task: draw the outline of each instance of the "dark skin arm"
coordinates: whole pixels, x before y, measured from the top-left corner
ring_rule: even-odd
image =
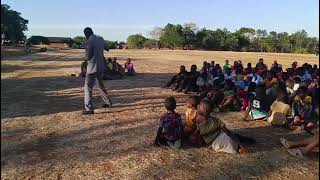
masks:
[[[249,112],[251,111],[252,107],[251,101],[250,103],[249,101],[248,108],[244,113],[243,121],[244,120],[245,121],[247,121],[248,115],[249,117]]]
[[[160,145],[159,140],[160,142],[160,137],[162,133],[163,128],[161,127],[159,127],[157,133],[156,137],[154,141],[154,146],[156,147]]]

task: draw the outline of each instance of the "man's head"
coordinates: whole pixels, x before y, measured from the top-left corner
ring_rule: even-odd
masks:
[[[176,107],[176,101],[174,97],[169,97],[165,99],[165,104],[164,102],[165,105],[165,109],[166,107],[167,111],[174,111]]]
[[[278,64],[276,59],[273,63],[275,65],[277,65]]]
[[[84,30],[84,32],[86,39],[89,39],[90,36],[93,35],[93,32],[91,28],[90,27],[86,27]]]
[[[112,60],[115,62],[117,61],[117,58],[115,57],[114,56]]]
[[[252,66],[251,62],[250,64],[249,62],[247,65],[247,68],[251,68]]]
[[[207,99],[203,99],[198,106],[197,110],[197,114],[198,113],[203,116],[206,117],[208,117],[212,111],[212,107],[211,102]]]
[[[186,66],[182,65],[180,67],[180,72],[185,72],[185,67]]]
[[[191,72],[193,72],[197,71],[197,67],[194,63],[191,67]]]
[[[229,60],[227,60],[226,59],[225,64],[229,64]]]
[[[215,61],[211,61],[211,65],[212,67],[215,66]]]

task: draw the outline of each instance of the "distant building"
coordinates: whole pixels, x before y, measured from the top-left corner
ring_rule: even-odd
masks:
[[[72,42],[72,39],[71,38],[63,37],[46,37],[49,41],[51,47],[58,48],[68,48],[69,46],[68,42]]]

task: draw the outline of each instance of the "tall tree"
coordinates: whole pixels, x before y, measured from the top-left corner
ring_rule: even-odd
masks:
[[[4,34],[4,39],[6,40],[10,40],[14,43],[18,42],[19,41],[25,40],[25,36],[23,31],[25,31],[29,28],[27,28],[28,20],[25,19],[21,17],[21,13],[10,9],[10,6],[9,6],[5,4],[1,4],[1,33]]]
[[[134,35],[130,35],[127,39],[127,48],[132,49],[139,49],[143,48],[143,46],[144,42],[148,39],[146,38],[140,34],[136,34]]]
[[[182,47],[184,45],[184,41],[183,30],[182,26],[178,24],[179,25],[167,24],[164,28],[164,32],[163,36],[160,37],[160,44],[172,49],[174,49],[178,47]]]

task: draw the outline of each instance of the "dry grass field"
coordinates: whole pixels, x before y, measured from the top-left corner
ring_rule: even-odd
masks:
[[[294,61],[298,61],[300,65],[305,62],[318,64],[318,57],[314,55],[257,53],[217,52],[200,51],[140,50],[112,50],[106,54],[107,58],[117,56],[122,65],[127,57],[131,57],[138,73],[136,77],[126,77],[121,80],[104,81],[115,107],[108,109],[100,108],[101,103],[97,90],[94,91],[94,104],[97,108],[93,116],[82,116],[83,104],[83,91],[84,79],[70,75],[80,72],[80,64],[83,60],[84,50],[61,50],[23,56],[9,57],[1,59],[1,179],[273,179],[277,180],[294,179],[319,179],[319,149],[309,157],[302,159],[291,157],[279,143],[279,138],[300,139],[311,136],[307,133],[270,127],[266,122],[241,122],[241,112],[220,113],[216,115],[223,120],[231,130],[253,137],[259,142],[254,146],[249,147],[252,153],[245,155],[234,155],[214,152],[208,148],[193,148],[187,147],[180,150],[175,150],[165,147],[156,148],[151,145],[155,135],[159,118],[164,111],[163,100],[169,96],[174,96],[178,102],[177,112],[184,113],[186,95],[159,88],[165,82],[178,70],[180,65],[185,64],[188,68],[193,64],[201,65],[204,60],[214,60],[222,65],[225,59],[234,60],[241,59],[244,63],[251,62],[255,64],[260,57],[264,58],[266,63],[270,66],[273,60],[277,60],[287,68]]]

